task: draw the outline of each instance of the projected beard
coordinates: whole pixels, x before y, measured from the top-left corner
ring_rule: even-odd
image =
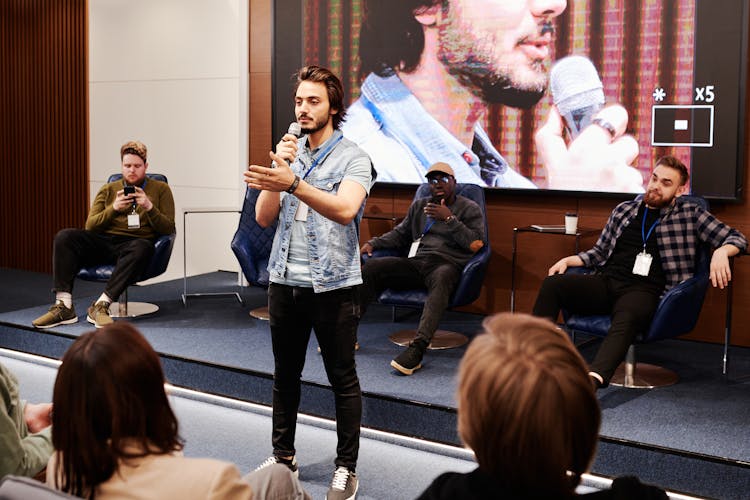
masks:
[[[548,63],[544,60],[525,61],[518,65],[514,51],[504,51],[496,33],[487,31],[479,33],[469,24],[461,21],[449,13],[444,24],[440,29],[440,45],[438,57],[449,73],[457,78],[462,85],[487,103],[498,103],[517,108],[526,109],[538,103],[546,91],[548,80]]]

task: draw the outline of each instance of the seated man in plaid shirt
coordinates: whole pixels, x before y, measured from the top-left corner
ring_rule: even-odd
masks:
[[[713,286],[724,288],[731,279],[729,258],[747,249],[747,241],[742,233],[724,224],[697,204],[679,198],[687,189],[688,173],[684,164],[674,157],[666,156],[658,159],[643,200],[623,202],[615,208],[594,247],[588,251],[562,258],[550,268],[537,297],[533,310],[533,315],[556,319],[561,307],[577,315],[612,314],[611,327],[590,367],[592,382],[597,388],[606,387],[616,368],[621,363],[637,333],[648,328],[662,295],[672,287],[693,275],[697,245],[705,241],[715,247],[710,266],[710,279]],[[564,274],[567,268],[577,266],[597,267],[598,273],[585,275]]]

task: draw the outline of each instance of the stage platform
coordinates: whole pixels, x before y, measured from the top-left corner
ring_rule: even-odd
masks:
[[[632,390],[612,387],[599,392],[604,417],[599,448],[593,472],[610,476],[630,474],[671,489],[713,498],[747,498],[750,482],[750,379],[739,376],[750,373],[750,349],[733,347],[730,379],[721,376],[721,346],[684,340],[670,340],[639,347],[639,360],[672,368],[682,377],[678,385],[652,390]],[[265,290],[250,287],[243,290],[244,307],[231,297],[189,298],[186,306],[181,302],[182,279],[129,289],[130,300],[153,302],[160,306],[158,313],[132,321],[161,354],[169,381],[176,385],[266,405],[270,404],[273,362],[268,323],[249,317],[248,311],[265,303]],[[465,348],[428,352],[423,369],[408,377],[398,374],[388,363],[403,349],[389,342],[388,335],[399,329],[416,326],[418,316],[407,310],[398,310],[399,323],[391,323],[391,309],[373,304],[362,321],[359,332],[358,370],[364,395],[363,426],[458,446],[454,392],[456,368]],[[50,275],[0,268],[0,347],[59,358],[75,337],[94,327],[85,321],[85,310],[102,289],[100,284],[77,282],[74,296],[80,322],[47,330],[32,329],[30,321],[44,312],[52,301]],[[333,419],[332,397],[313,337],[304,371],[302,412]],[[218,272],[189,278],[188,287],[190,292],[236,291],[236,273]],[[451,312],[441,323],[441,327],[472,336],[479,330],[482,316]],[[582,348],[584,356],[592,356],[596,343]]]

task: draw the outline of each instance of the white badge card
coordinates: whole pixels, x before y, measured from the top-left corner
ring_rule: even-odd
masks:
[[[295,216],[295,221],[305,221],[307,220],[309,208],[307,204],[303,202],[300,202],[296,211]]]
[[[416,254],[419,246],[421,242],[421,238],[420,238],[413,241],[410,247],[407,257],[410,258],[414,257]]]
[[[653,257],[649,254],[643,251],[637,255],[633,268],[632,272],[637,275],[644,276],[648,276]]]
[[[140,228],[140,219],[139,214],[134,212],[134,213],[129,214],[127,217],[128,228],[131,229],[136,229]]]

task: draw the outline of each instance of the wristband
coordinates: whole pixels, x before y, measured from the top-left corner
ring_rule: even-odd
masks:
[[[286,190],[287,193],[292,194],[297,189],[301,179],[298,175],[295,175],[295,178],[293,182],[290,187]]]
[[[591,123],[597,125],[602,128],[610,134],[611,139],[614,139],[617,134],[615,127],[608,121],[602,118],[597,117],[592,119]]]

